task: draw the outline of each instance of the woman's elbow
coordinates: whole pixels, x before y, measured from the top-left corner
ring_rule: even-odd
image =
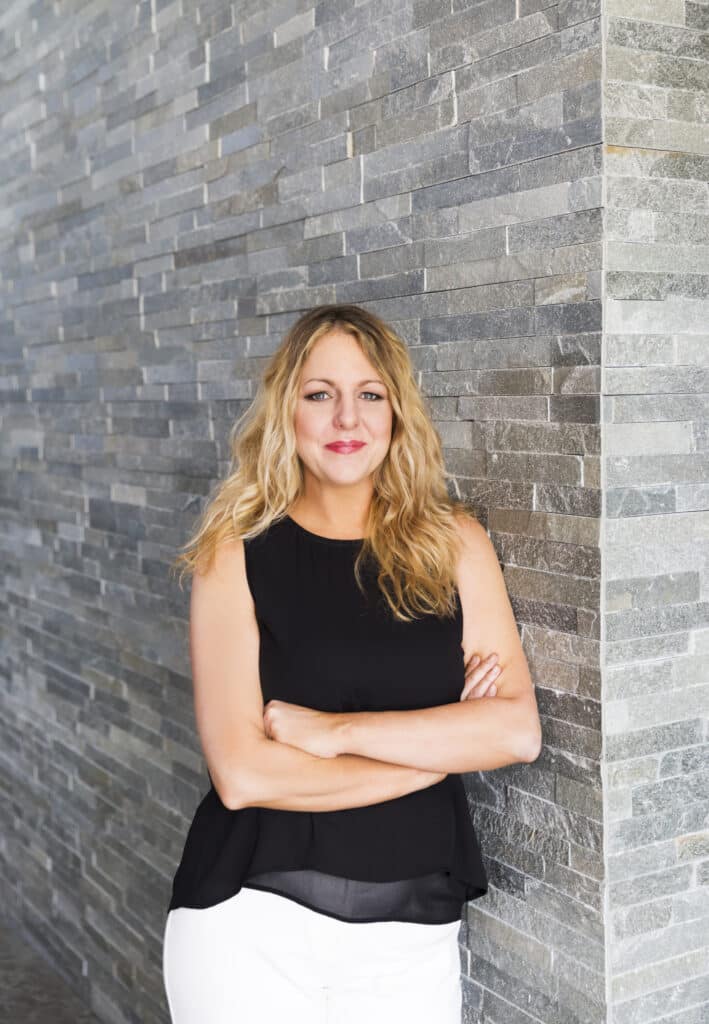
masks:
[[[231,810],[239,809],[239,801],[232,782],[221,773],[209,772],[211,784],[217,795],[221,803],[226,809]]]
[[[237,810],[246,806],[243,779],[243,767],[239,765],[229,765],[218,769],[214,767],[208,772],[212,786],[223,806],[229,810]]]
[[[522,760],[526,763],[533,763],[541,754],[543,744],[540,725],[537,723],[536,727],[527,732],[525,742],[523,746],[523,755]]]
[[[265,796],[266,781],[268,777],[268,762],[264,760],[268,755],[268,750],[262,747],[262,741],[258,739],[249,744],[248,751],[242,751],[237,762],[232,764],[228,773],[228,780],[224,785],[224,796],[221,801],[231,810],[238,810],[252,806],[260,806]],[[270,745],[272,741],[266,741]]]
[[[514,731],[516,738],[515,746],[517,756],[520,762],[533,763],[539,756],[542,749],[542,739],[541,724],[535,699],[526,696],[522,698],[513,698],[515,710],[516,710]]]

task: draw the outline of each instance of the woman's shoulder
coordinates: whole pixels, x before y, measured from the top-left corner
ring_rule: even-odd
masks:
[[[457,508],[453,514],[454,521],[458,537],[463,547],[468,550],[475,550],[490,543],[488,532],[482,523],[471,513]]]

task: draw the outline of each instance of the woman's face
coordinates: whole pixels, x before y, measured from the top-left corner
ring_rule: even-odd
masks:
[[[393,417],[387,388],[353,336],[338,329],[334,329],[316,342],[304,362],[299,383],[294,423],[297,452],[305,466],[320,482],[335,485],[356,485],[370,476],[388,453],[391,438]],[[350,449],[328,447],[346,441],[362,442],[361,447]]]

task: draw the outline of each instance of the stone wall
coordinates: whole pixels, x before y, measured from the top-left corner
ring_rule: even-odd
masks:
[[[709,480],[708,394],[709,292],[709,6],[670,0],[606,0],[606,75],[604,84],[606,221],[603,444],[604,458],[604,733],[609,1019],[615,1024],[661,1020],[677,1024],[701,1024],[709,1015],[709,746],[706,739],[709,708],[709,620],[707,552]]]
[[[334,300],[360,302],[389,320],[407,340],[446,450],[452,485],[486,524],[498,552],[537,689],[545,746],[537,762],[464,777],[491,882],[489,895],[468,905],[460,938],[466,1022],[493,1024],[639,1024],[659,1019],[698,1024],[706,988],[706,836],[700,800],[706,789],[706,611],[699,545],[706,501],[706,372],[701,372],[706,286],[706,6],[676,0],[648,3],[590,0],[328,2],[191,0],[129,4],[78,0],[70,5],[17,3],[1,15],[0,385],[3,588],[0,725],[0,884],[4,905],[106,1022],[144,1024],[167,1020],[161,973],[161,940],[169,889],[192,813],[209,783],[195,732],[187,644],[188,587],[181,593],[166,571],[212,485],[228,466],[228,428],[252,398],[264,364],[293,320],[309,306]]]

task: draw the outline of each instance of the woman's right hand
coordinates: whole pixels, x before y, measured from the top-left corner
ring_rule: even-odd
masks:
[[[463,700],[495,695],[497,691],[495,681],[501,670],[498,661],[498,655],[494,652],[481,661],[479,654],[473,654],[465,665],[465,684],[459,700]]]

